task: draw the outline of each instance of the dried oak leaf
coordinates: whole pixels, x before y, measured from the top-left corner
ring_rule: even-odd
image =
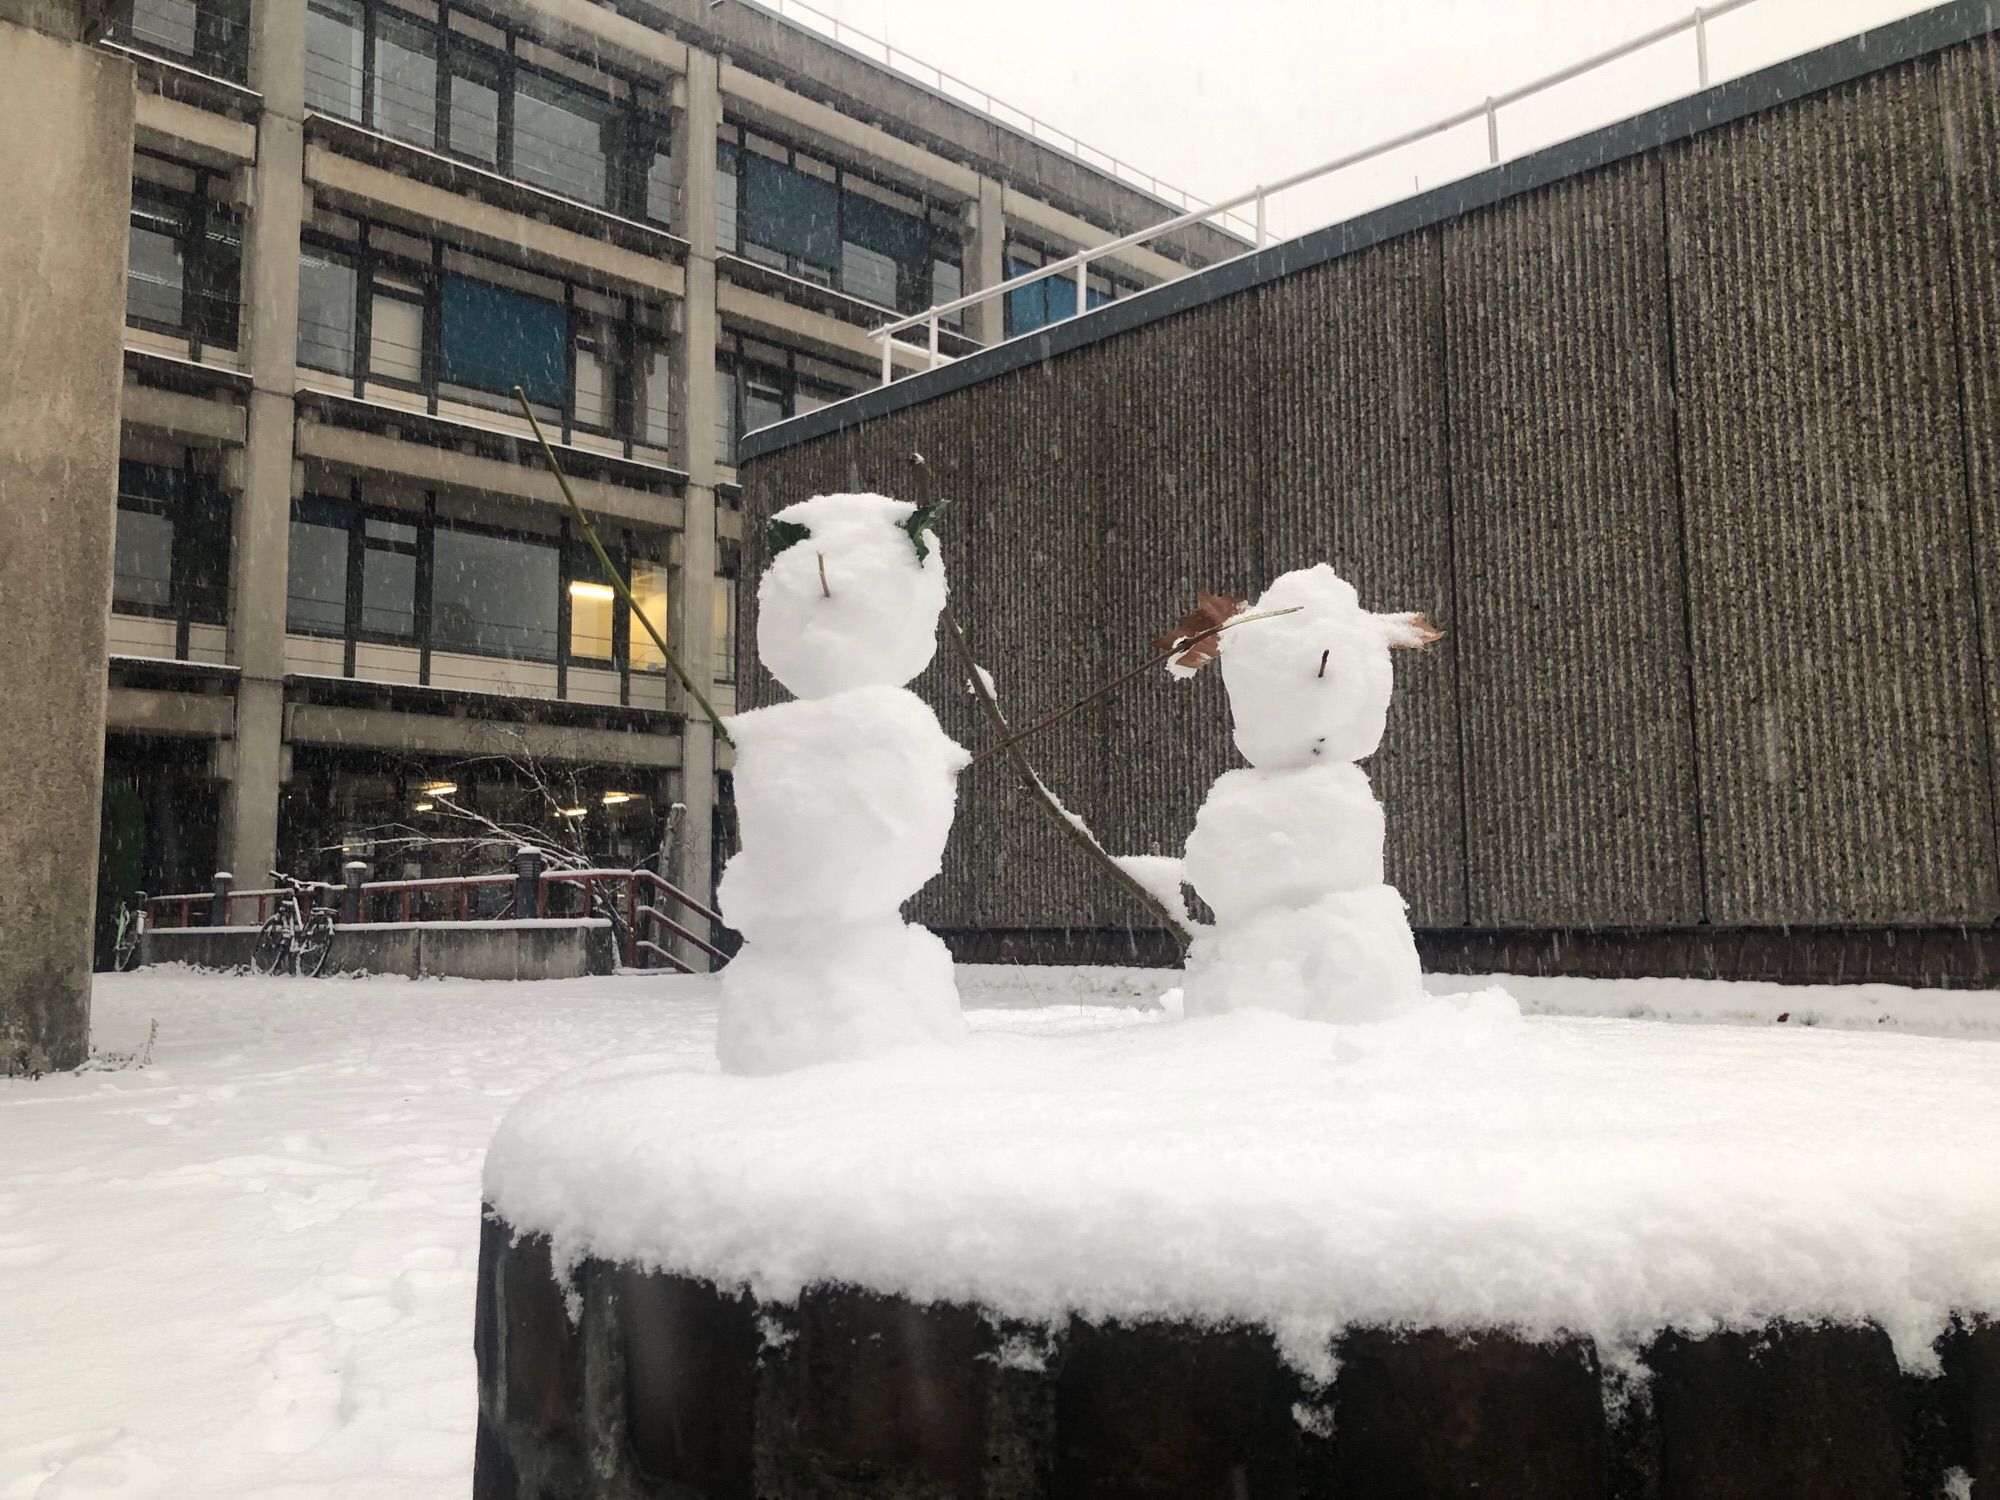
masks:
[[[1219,656],[1220,646],[1219,628],[1244,609],[1245,599],[1229,594],[1213,594],[1199,589],[1197,606],[1185,615],[1173,631],[1150,642],[1152,648],[1161,652],[1187,646],[1169,665],[1180,675],[1191,674]]]

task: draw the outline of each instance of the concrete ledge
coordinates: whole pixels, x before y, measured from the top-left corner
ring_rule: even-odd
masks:
[[[462,923],[356,924],[337,929],[326,969],[326,974],[369,974],[499,980],[575,978],[611,974],[617,964],[615,942],[609,924],[601,919],[570,921]],[[178,962],[205,968],[240,970],[249,966],[257,931],[254,927],[158,929],[145,935],[141,962],[149,964]]]
[[[490,1214],[483,1228],[475,1333],[480,1404],[474,1495],[484,1500],[645,1495],[1021,1500],[1505,1495],[1515,1500],[1937,1497],[1961,1474],[1978,1494],[2000,1482],[2000,1325],[1960,1326],[1946,1338],[1938,1378],[1902,1374],[1880,1328],[1776,1326],[1757,1334],[1663,1335],[1643,1351],[1644,1377],[1612,1380],[1590,1343],[1529,1344],[1497,1332],[1462,1338],[1435,1331],[1355,1329],[1341,1338],[1333,1386],[1310,1391],[1259,1329],[1203,1329],[1177,1323],[1029,1328],[998,1325],[975,1307],[914,1304],[845,1287],[815,1287],[795,1306],[764,1306],[706,1282],[591,1261],[559,1279],[544,1238],[518,1238]]]

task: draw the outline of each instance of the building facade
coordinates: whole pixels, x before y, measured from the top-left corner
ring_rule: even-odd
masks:
[[[491,854],[483,823],[552,825],[605,862],[651,862],[705,897],[726,823],[728,761],[572,527],[511,395],[524,390],[642,611],[725,713],[733,706],[742,514],[734,464],[740,435],[878,383],[881,357],[867,330],[1177,210],[753,5],[573,0],[135,0],[107,42],[138,65],[100,898],[204,887],[217,868],[257,885],[271,868],[328,878],[359,857],[385,878],[451,873]],[[1205,230],[1117,260],[1089,295],[1111,299],[1235,252],[1236,242]],[[955,319],[942,346],[958,354],[1067,315],[1066,288]]]

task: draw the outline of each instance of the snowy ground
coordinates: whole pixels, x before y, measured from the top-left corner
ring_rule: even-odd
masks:
[[[625,1053],[662,1054],[710,1071],[716,1013],[708,981],[629,978],[545,984],[253,980],[164,972],[100,980],[96,1039],[107,1052],[139,1046],[156,1019],[159,1035],[148,1066],[0,1086],[0,1500],[96,1496],[460,1497],[468,1492],[474,1402],[470,1337],[481,1160],[500,1116],[519,1095],[565,1069]],[[1763,1027],[1813,1025],[1960,1038],[1928,1046],[1960,1074],[2000,1080],[2000,996],[1687,984],[1506,981],[1527,1010],[1581,1015],[1650,1016]],[[1100,1008],[1147,1003],[1163,984],[1138,971],[963,970],[975,1031],[1096,1032],[1136,1023],[1143,1013]],[[1884,1037],[1882,1061],[1912,1044]]]

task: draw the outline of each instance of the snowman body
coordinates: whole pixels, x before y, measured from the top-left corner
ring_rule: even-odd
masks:
[[[1255,612],[1295,610],[1227,633],[1219,653],[1237,746],[1251,766],[1222,775],[1210,790],[1187,842],[1184,874],[1216,914],[1216,923],[1193,939],[1183,988],[1187,1015],[1208,1015],[1255,1007],[1329,1021],[1376,1020],[1421,997],[1421,972],[1402,897],[1383,877],[1384,815],[1358,762],[1380,744],[1393,685],[1390,647],[1421,644],[1427,637],[1419,617],[1377,615],[1362,609],[1352,587],[1324,565],[1283,575],[1255,603]]]
[[[798,699],[731,718],[741,851],[730,860],[717,893],[722,915],[744,936],[744,948],[723,971],[718,1055],[726,1072],[762,1074],[865,1056],[908,1043],[953,1038],[964,1031],[950,955],[934,934],[901,921],[900,906],[939,872],[955,809],[956,777],[968,758],[906,684],[928,664],[946,591],[942,561],[933,545],[922,557],[905,525],[914,507],[876,495],[821,496],[777,512],[773,527],[805,531],[774,557],[759,587],[758,650],[763,663]]]

